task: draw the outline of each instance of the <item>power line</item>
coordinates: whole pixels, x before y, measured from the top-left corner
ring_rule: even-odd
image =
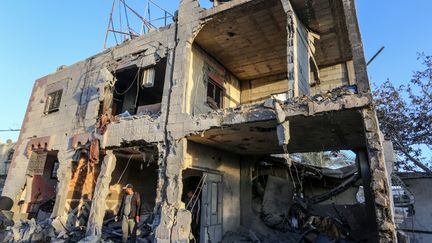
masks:
[[[0,129],[0,132],[14,132],[18,131],[19,133],[20,129]]]

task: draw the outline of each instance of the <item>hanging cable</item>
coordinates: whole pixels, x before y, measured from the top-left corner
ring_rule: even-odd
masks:
[[[296,185],[291,168],[289,161],[290,160],[289,158],[289,154],[288,156],[286,145],[283,145],[284,153],[284,158],[286,161],[288,167],[289,175],[290,173],[290,178],[293,184],[294,190],[295,192],[296,190]]]
[[[140,88],[140,82],[136,82],[137,84],[137,90],[135,99],[134,106],[137,107],[139,95],[140,90],[141,86]],[[138,68],[137,72],[138,76],[138,80],[142,80],[142,75],[141,78],[139,74],[140,72],[140,68]]]
[[[116,184],[119,184],[124,174],[127,169],[132,158],[133,154],[131,154],[126,165],[119,178]]]
[[[296,166],[295,162],[293,162],[293,165],[296,172],[296,177],[299,183],[300,189],[301,194],[303,192],[303,188],[302,181],[301,181],[299,176],[299,172]]]
[[[139,72],[139,68],[138,70],[133,81],[129,87],[123,92],[120,92],[116,90],[115,86],[114,85],[114,90],[117,95],[123,95],[127,93],[132,87],[137,80],[138,78]]]

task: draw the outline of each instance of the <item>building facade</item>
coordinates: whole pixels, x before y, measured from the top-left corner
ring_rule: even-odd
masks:
[[[3,189],[4,185],[8,172],[12,158],[14,151],[15,145],[16,144],[11,141],[13,140],[7,140],[6,143],[0,143],[0,193]]]
[[[191,191],[200,201],[199,240],[217,242],[243,231],[263,241],[298,239],[317,220],[345,230],[332,234],[324,228],[315,234],[331,238],[395,242],[395,233],[381,136],[372,100],[354,0],[318,0],[234,0],[206,9],[201,8],[197,0],[182,0],[174,23],[118,45],[70,66],[64,66],[35,82],[2,195],[10,197],[16,202],[15,213],[21,217],[35,217],[40,206],[51,200],[56,203],[48,210],[53,219],[75,215],[72,224],[87,226],[87,237],[102,237],[103,222],[118,210],[122,186],[131,182],[142,197],[142,215],[150,215],[154,237],[159,242],[189,241],[192,219],[186,194]],[[293,155],[340,150],[350,151],[355,154],[355,163],[347,169],[329,169],[300,165]],[[365,200],[355,199],[359,191]],[[334,222],[345,222],[340,227]]]
[[[429,242],[432,240],[432,221],[430,216],[432,212],[429,205],[429,198],[431,197],[431,193],[428,189],[432,184],[432,176],[426,173],[403,172],[397,174],[398,177],[403,184],[404,193],[398,194],[399,203],[394,205],[399,211],[399,213],[396,222],[398,231],[401,231],[409,237],[409,242],[414,242],[418,243]]]

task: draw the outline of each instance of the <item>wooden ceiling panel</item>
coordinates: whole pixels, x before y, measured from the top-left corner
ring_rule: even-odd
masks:
[[[286,54],[286,16],[281,5],[279,0],[269,0],[248,6],[244,6],[213,16],[212,20],[205,25],[198,35],[195,40],[199,45],[224,65],[227,69],[241,80],[248,80],[286,72],[287,67]]]
[[[332,65],[340,62],[347,61],[352,59],[352,54],[346,26],[344,13],[342,5],[342,0],[290,0],[298,16],[307,27],[321,36],[320,40],[316,40],[317,49],[315,57],[318,65],[323,67]]]

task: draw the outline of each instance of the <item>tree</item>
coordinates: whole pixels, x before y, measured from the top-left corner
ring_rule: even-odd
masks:
[[[402,85],[396,88],[389,79],[381,85],[374,93],[374,97],[381,129],[387,139],[389,139],[393,142],[398,158],[396,165],[398,169],[409,170],[413,171],[417,167],[428,173],[432,174],[431,165],[431,158],[427,161],[420,147],[424,146],[432,150],[432,56],[427,56],[423,54],[419,54],[418,60],[421,60],[426,69],[414,72],[412,79],[407,85]]]

